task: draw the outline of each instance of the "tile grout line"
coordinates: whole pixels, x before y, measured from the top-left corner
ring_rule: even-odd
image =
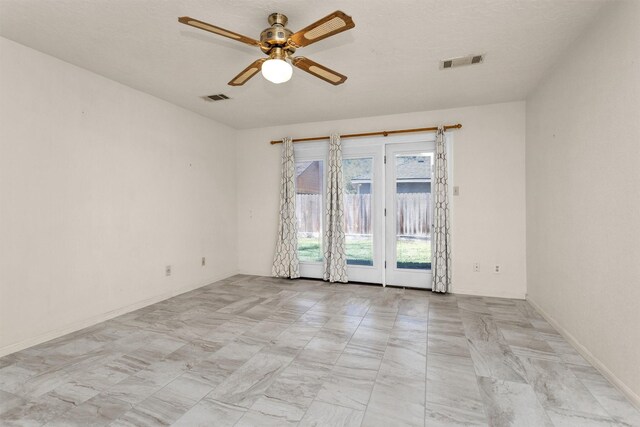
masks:
[[[317,304],[321,301],[320,300],[315,303],[309,307],[303,312],[281,332],[275,337],[270,340],[271,341],[277,338],[285,332],[295,323],[301,318]],[[253,406],[256,403],[254,402],[244,413],[234,424],[235,425],[240,422],[240,421]],[[212,392],[216,390],[216,389],[220,384],[219,385],[215,387],[198,401],[198,403],[206,398]],[[235,370],[229,374],[229,376],[236,372],[238,370],[242,368],[255,354],[251,357],[251,358],[244,363]],[[282,371],[291,365],[291,364],[297,355],[301,350],[299,350],[289,363],[282,369]],[[236,405],[227,403],[213,399],[211,399],[227,405],[231,405],[239,408],[243,408]],[[267,345],[268,344],[266,344],[261,347],[262,348],[255,353],[257,354],[264,349]],[[268,319],[268,317],[259,322],[259,323]],[[288,298],[287,300],[283,301],[283,304],[287,302]],[[276,308],[280,308],[279,304]],[[285,288],[278,286],[283,289]],[[300,292],[296,293],[300,294]],[[240,335],[240,336],[244,334],[244,333]],[[183,413],[183,415],[181,417],[185,415]],[[245,333],[248,332],[247,330]],[[249,310],[251,309],[246,309]],[[177,419],[176,422],[178,421]]]
[[[190,410],[197,405],[203,400],[207,398],[207,397],[211,392],[215,391],[220,384],[214,387],[202,397],[198,400],[177,419],[171,424],[173,424],[181,418]],[[234,342],[240,337],[251,330],[253,327],[241,333],[233,336],[234,338],[225,343],[222,347],[214,352],[211,356],[224,348],[228,345]],[[170,384],[178,378],[188,372],[192,372],[192,369],[189,369],[178,376],[165,385],[160,389],[153,393],[151,396],[159,392]],[[288,327],[275,337],[276,338],[285,332],[289,327],[307,313],[306,312],[310,310],[312,306],[311,306],[297,318],[297,319],[290,323]],[[235,370],[228,374],[230,375],[234,373],[238,370],[242,368],[250,359],[264,349],[265,344],[253,355],[244,363]],[[223,322],[220,326],[230,321],[236,317],[249,310],[261,304],[261,302],[249,308],[243,312],[237,314],[233,314],[233,318]],[[216,312],[224,308],[236,303],[236,301],[226,305],[215,311]],[[225,403],[225,402],[215,400],[214,398],[209,400],[214,400],[221,403],[226,405],[237,406],[237,405]],[[253,326],[255,327],[260,323],[267,320],[266,318],[258,322]],[[190,344],[193,340],[185,344],[186,345]],[[280,285],[276,287],[283,289]],[[287,301],[285,300],[283,303]],[[195,338],[195,340],[199,338]]]
[[[166,388],[170,384],[178,378],[188,372],[192,372],[192,369],[188,369],[183,372],[162,386],[144,399],[141,403],[145,400]],[[215,390],[215,386],[214,388],[188,408],[178,419],[174,420],[172,424],[178,421],[182,416],[206,397],[211,391]],[[221,349],[235,341],[238,337],[247,332],[247,330],[241,334],[234,335],[234,339],[230,340],[224,344],[221,348],[215,351],[212,355],[221,350]],[[111,386],[104,391],[107,391],[114,387],[121,382],[125,381],[135,375],[139,372],[145,370],[143,369],[133,374],[119,382]],[[190,344],[194,341],[198,339],[202,339],[202,337],[198,337],[186,342],[183,346],[175,350],[176,351],[185,346]],[[219,310],[234,304],[238,301],[233,302],[228,304],[214,311],[217,313],[221,312]],[[108,425],[110,425],[117,421],[122,417],[118,417],[110,422]],[[232,319],[229,319],[217,326],[220,326],[224,325]],[[161,360],[165,360],[172,352],[162,358]],[[131,409],[135,408],[136,404],[131,404]],[[206,359],[204,359],[199,361],[201,362]],[[144,344],[139,347],[140,349]],[[226,314],[225,312],[220,314]],[[232,315],[235,317],[236,315]]]
[[[464,323],[462,319],[461,309],[458,304],[459,300],[456,300],[456,310],[461,323],[462,323],[462,328],[464,335],[465,341],[468,349],[470,353],[470,358],[472,362],[474,375],[476,380],[476,386],[478,390],[478,394],[480,398],[480,402],[482,403],[484,415],[488,426],[489,424],[489,414],[488,409],[483,396],[482,388],[479,381],[480,376],[478,374],[476,368],[475,363],[471,354],[469,346],[470,339],[467,335],[467,332]]]
[[[609,416],[613,421],[617,422],[616,418],[601,404],[599,399],[593,394],[592,390],[585,385],[584,384],[581,378],[577,377],[571,370],[569,366],[575,364],[568,363],[563,361],[556,349],[552,347],[553,352],[559,357],[559,364],[567,369],[578,381],[586,390],[589,394],[600,406]],[[537,393],[534,388],[534,393],[539,403],[548,417],[555,426],[553,420],[549,415],[548,408],[543,404],[539,397]],[[532,323],[532,327],[536,334],[536,336],[540,337],[544,342],[548,344],[546,339],[538,334],[540,333]],[[530,317],[523,313],[523,317],[529,321]],[[528,378],[524,378],[527,380],[527,384],[531,385]],[[525,300],[525,303],[529,304],[529,302]],[[519,359],[521,356],[516,355]],[[591,363],[588,365],[592,367]],[[596,415],[595,413],[590,415]],[[551,327],[555,330],[555,328]]]
[[[360,327],[361,323],[369,312],[371,308],[371,303],[367,310],[361,319],[357,327],[354,331],[349,340],[341,352],[340,355],[336,361],[337,362],[340,358],[351,341],[352,338]],[[316,400],[317,396],[317,392],[312,402],[306,410],[304,414],[298,424],[303,420],[312,404],[318,400]],[[364,417],[368,408],[368,405],[373,388],[369,395],[369,399],[365,408],[363,412],[363,417],[361,423],[364,422]],[[385,344],[385,350],[383,353],[383,358],[386,351],[387,344]],[[397,318],[397,311],[394,320],[394,325]],[[379,366],[376,375],[376,380],[379,373]],[[343,407],[345,406],[339,405],[335,405]],[[349,408],[350,410],[354,410],[353,408]],[[374,388],[375,386],[375,379],[374,381]],[[387,342],[388,344],[388,337]],[[324,403],[326,402],[321,402]]]
[[[424,397],[423,426],[426,427],[426,417],[427,395],[429,385],[427,379],[428,381],[428,374],[429,352],[429,330],[431,322],[430,323],[431,306],[431,302],[429,298],[429,301],[427,311],[427,317],[426,334],[425,341],[426,339],[425,363],[425,373],[424,378],[425,388]]]
[[[562,360],[561,355],[555,348],[551,347],[553,351],[559,358],[559,363],[562,365],[568,365],[567,368],[571,373],[579,382],[608,415],[613,420],[617,422],[616,417],[608,409],[604,407],[600,401],[590,388],[585,384],[584,385],[583,379],[579,377],[571,370],[570,366],[580,366],[578,365],[569,363]],[[547,340],[544,336],[540,335],[540,331],[539,331],[532,325],[537,337],[549,345]],[[529,302],[528,300],[524,300],[524,303],[529,305],[535,312],[535,313],[539,315],[533,306]],[[523,316],[529,321],[531,318],[523,312]],[[547,321],[541,315],[541,320]],[[595,367],[589,363],[589,366],[595,369]],[[558,332],[550,323],[549,324],[552,328]],[[543,407],[547,413],[547,408],[543,406]],[[563,341],[567,342],[566,341],[563,336]],[[570,343],[567,344],[571,345]]]
[[[336,360],[336,362],[337,362],[344,352],[344,351],[350,342],[353,336],[357,330],[360,326],[364,318],[369,311],[370,309],[370,305],[369,307],[363,316],[362,316],[358,325],[354,331],[349,338],[349,340],[345,346],[340,353],[340,354]],[[310,405],[306,408],[305,412],[298,423],[298,424],[304,419],[314,402],[316,402],[317,394],[319,393],[316,393]],[[335,366],[335,362],[332,367]],[[354,408],[349,408],[352,409]]]
[[[329,320],[329,318],[312,336],[304,347],[297,351],[294,356],[291,360],[282,370],[283,371],[289,367],[295,361],[299,354],[300,354],[322,329]],[[312,305],[304,312],[293,322],[283,331],[279,334],[274,339],[278,337],[288,330],[293,324],[299,320],[306,314],[314,307],[321,302],[323,297]],[[242,417],[241,417],[233,424],[234,426],[238,424],[246,414],[246,412],[250,411],[257,401],[257,399],[248,409]],[[264,392],[261,397],[265,396]]]
[[[382,365],[382,361],[384,360],[384,356],[388,347],[389,340],[391,336],[391,332],[393,329],[393,325],[390,330],[382,353],[382,357],[378,366],[378,371],[377,369],[376,375],[374,379],[374,384],[369,393],[369,397],[365,406],[365,410],[363,412],[363,418],[361,424],[363,423],[367,412],[369,408],[369,405],[373,391],[376,385],[378,377],[380,373],[380,369]],[[399,307],[396,311],[394,318],[394,326],[397,321],[397,318],[399,314]],[[403,288],[402,296],[405,293]]]

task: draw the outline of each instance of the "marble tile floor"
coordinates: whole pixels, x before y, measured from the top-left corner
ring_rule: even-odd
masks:
[[[321,282],[238,275],[11,355],[0,358],[0,426],[10,426],[385,426],[640,426],[640,413],[524,301],[454,295],[438,295],[423,291],[360,285],[331,285]]]

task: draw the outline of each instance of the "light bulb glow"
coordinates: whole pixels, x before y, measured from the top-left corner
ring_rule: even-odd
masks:
[[[273,83],[278,84],[283,83],[291,79],[292,73],[292,67],[289,63],[284,60],[280,59],[269,59],[262,64],[261,72],[265,79],[266,79]]]

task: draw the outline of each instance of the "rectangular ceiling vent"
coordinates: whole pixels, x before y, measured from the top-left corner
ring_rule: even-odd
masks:
[[[215,101],[219,101],[231,99],[226,95],[224,94],[214,94],[216,95],[212,95],[204,96],[203,99],[210,102]]]
[[[483,63],[484,59],[484,54],[480,55],[471,55],[443,60],[440,63],[440,69],[446,69],[453,68],[461,66],[477,64]]]

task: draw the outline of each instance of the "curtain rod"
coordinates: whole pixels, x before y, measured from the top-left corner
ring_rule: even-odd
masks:
[[[429,132],[438,130],[438,127],[429,127],[425,128],[406,129],[387,131],[383,131],[364,133],[350,134],[340,135],[341,139],[348,138],[352,138],[370,136],[386,136],[394,134],[418,132]],[[329,136],[323,136],[319,137],[313,137],[292,139],[292,142],[303,142],[323,140],[329,139]],[[460,124],[453,125],[445,125],[444,130],[455,129],[459,129],[463,126]],[[269,144],[279,144],[283,142],[280,140],[272,140]]]

